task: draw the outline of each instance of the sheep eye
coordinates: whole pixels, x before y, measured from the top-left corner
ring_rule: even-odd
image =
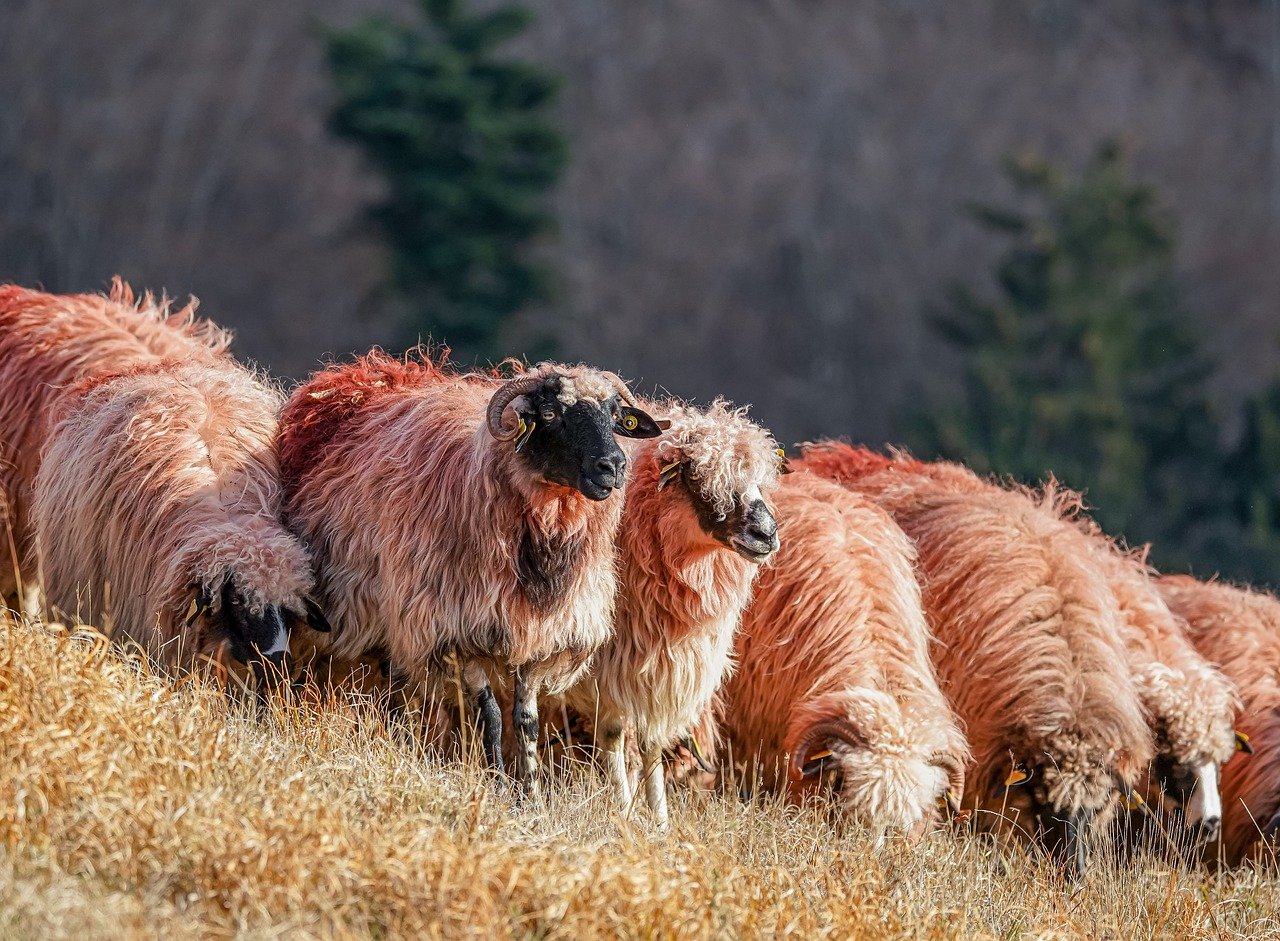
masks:
[[[557,417],[555,411],[549,408],[545,408],[541,410],[540,416],[543,422],[548,423],[552,421]]]
[[[639,419],[634,415],[626,415],[622,421],[622,426],[628,431],[633,431],[639,426]]]

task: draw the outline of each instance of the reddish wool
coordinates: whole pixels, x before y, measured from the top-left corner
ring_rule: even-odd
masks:
[[[745,613],[736,646],[737,668],[724,689],[717,712],[735,764],[766,787],[799,799],[820,781],[802,777],[799,770],[811,753],[830,748],[843,785],[835,798],[841,811],[871,828],[918,832],[933,816],[948,786],[960,798],[967,750],[953,714],[942,695],[928,654],[929,636],[913,569],[914,551],[903,533],[884,512],[865,499],[803,470],[783,478],[776,494],[781,548],[775,561],[758,578],[753,600]],[[844,739],[820,731],[834,723],[852,730]],[[710,748],[712,735],[705,719],[701,731]]]
[[[1186,576],[1170,576],[1159,579],[1159,589],[1171,609],[1187,621],[1189,634],[1198,651],[1235,683],[1242,703],[1236,717],[1236,729],[1249,736],[1254,753],[1237,752],[1223,768],[1221,782],[1223,821],[1221,841],[1224,860],[1232,865],[1252,856],[1266,857],[1260,834],[1280,815],[1280,602],[1271,594],[1216,582],[1201,582]]]
[[[205,364],[176,363],[140,366],[83,381],[59,403],[34,488],[33,519],[51,607],[110,631],[117,640],[139,642],[158,662],[188,670],[206,656],[218,657],[219,638],[205,636],[203,618],[187,626],[187,613],[198,585],[204,584],[215,596],[229,578],[256,611],[275,604],[302,616],[313,579],[307,554],[280,521],[278,470],[274,447],[279,395],[249,372],[228,362]]]
[[[884,457],[837,442],[809,446],[798,466],[812,468],[871,498],[888,510],[917,545],[926,611],[937,640],[932,651],[942,686],[965,727],[972,751],[965,804],[986,812],[975,815],[980,824],[1005,827],[1004,821],[1028,808],[1030,793],[1059,811],[1101,811],[1111,808],[1117,776],[1132,786],[1152,756],[1152,744],[1125,656],[1116,601],[1101,571],[1079,547],[1080,533],[1060,516],[1067,498],[1050,496],[1047,508],[1028,499],[1027,493],[1006,491],[953,464],[923,464],[905,457]],[[1006,792],[1003,782],[1016,761],[1035,769],[1035,781]],[[1024,836],[1029,822],[1020,818],[1013,829]]]
[[[11,285],[0,287],[0,597],[17,604],[18,572],[26,583],[38,579],[30,517],[31,492],[53,408],[66,389],[86,377],[170,359],[205,362],[224,360],[231,336],[213,325],[195,317],[196,301],[172,312],[168,300],[145,293],[139,298],[117,277],[108,295],[55,295]],[[5,510],[19,558],[12,557],[4,521]]]

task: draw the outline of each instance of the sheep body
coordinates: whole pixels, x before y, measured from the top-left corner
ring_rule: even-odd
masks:
[[[136,641],[162,663],[189,670],[204,658],[225,659],[218,649],[225,639],[205,630],[207,621],[188,617],[195,585],[217,595],[231,579],[255,614],[276,606],[302,616],[313,579],[307,554],[280,521],[280,488],[274,447],[279,396],[247,371],[230,364],[171,363],[140,367],[83,381],[66,395],[56,411],[35,487],[33,517],[51,605],[111,630],[118,639]]]
[[[801,465],[870,496],[887,509],[917,545],[926,609],[938,642],[933,647],[940,682],[965,727],[972,753],[965,799],[979,823],[1025,836],[1035,831],[1068,850],[1068,863],[1075,872],[1084,866],[1081,821],[1099,831],[1112,808],[1117,779],[1131,787],[1152,756],[1152,744],[1126,663],[1116,601],[1098,567],[1078,548],[1075,528],[1019,493],[1006,492],[953,465],[930,465],[902,456],[888,457],[834,442],[808,447]],[[1034,779],[1008,790],[1004,783],[1015,766],[1024,766]]]
[[[1222,769],[1221,786],[1223,813],[1221,844],[1223,859],[1234,865],[1262,851],[1264,833],[1280,831],[1280,603],[1271,594],[1217,582],[1201,582],[1186,576],[1164,576],[1157,585],[1169,607],[1187,622],[1189,636],[1200,653],[1219,668],[1236,686],[1240,700],[1235,727],[1248,738],[1253,752],[1237,751]]]
[[[929,637],[913,567],[915,552],[904,534],[882,510],[855,494],[802,470],[783,478],[776,492],[781,547],[776,560],[759,577],[736,644],[737,667],[727,683],[716,711],[735,760],[768,789],[799,799],[819,782],[817,776],[804,774],[804,764],[815,750],[829,748],[842,783],[837,804],[851,817],[871,827],[918,831],[932,816],[948,785],[959,799],[967,750],[953,715],[938,686],[928,652]],[[705,722],[701,734],[710,749],[712,736]]]
[[[65,390],[85,377],[169,359],[212,361],[224,357],[231,336],[211,324],[195,317],[196,301],[172,312],[167,301],[146,293],[139,298],[117,277],[108,295],[55,295],[11,285],[0,287],[0,529],[6,516],[17,557],[10,547],[9,534],[0,533],[0,596],[17,604],[18,581],[33,582],[38,578],[30,506],[39,457],[48,431],[49,414]]]
[[[620,578],[613,635],[597,653],[591,669],[567,694],[568,704],[591,719],[603,740],[616,794],[626,803],[631,799],[622,734],[627,726],[635,733],[644,768],[647,799],[661,821],[666,817],[661,751],[686,733],[709,703],[730,667],[733,638],[759,566],[710,532],[702,517],[725,517],[766,497],[776,484],[780,461],[774,438],[739,411],[718,400],[706,411],[675,402],[649,406],[673,423],[663,437],[641,442],[633,450],[618,545]]]

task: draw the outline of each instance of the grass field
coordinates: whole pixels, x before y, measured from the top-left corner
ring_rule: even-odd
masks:
[[[208,687],[159,678],[91,632],[26,626],[0,617],[0,938],[101,937],[609,937],[1066,938],[1280,938],[1280,886],[1274,876],[1249,870],[1214,876],[1151,859],[1124,870],[1100,864],[1074,893],[1035,859],[1016,859],[999,875],[988,850],[973,837],[937,834],[918,847],[872,846],[863,834],[836,831],[818,811],[681,793],[667,835],[617,814],[593,773],[575,774],[538,806],[516,806],[500,785],[473,766],[438,762],[386,731],[378,710],[358,701],[277,706],[267,721]]]

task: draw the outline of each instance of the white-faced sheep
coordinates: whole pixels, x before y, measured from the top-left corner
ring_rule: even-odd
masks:
[[[397,683],[433,691],[451,657],[459,659],[464,684],[478,711],[486,758],[501,767],[501,717],[485,668],[513,676],[516,775],[527,792],[535,788],[538,692],[559,693],[573,683],[611,633],[616,580],[614,543],[623,501],[606,499],[623,484],[626,460],[614,437],[653,437],[661,431],[616,376],[589,368],[543,365],[507,381],[477,374],[454,374],[426,361],[402,361],[374,352],[354,363],[325,369],[294,392],[282,416],[281,449],[288,521],[315,552],[321,595],[335,630],[321,645],[336,657],[353,658],[377,648],[386,652]]]
[[[1102,833],[1116,804],[1117,789],[1131,789],[1152,757],[1152,743],[1125,657],[1116,602],[1097,566],[1075,546],[1077,530],[1019,494],[991,490],[960,468],[924,464],[835,443],[807,447],[800,465],[870,496],[887,509],[917,545],[927,615],[937,640],[933,652],[940,683],[966,730],[972,757],[966,777],[965,804],[982,827],[1036,838],[1057,852],[1071,874],[1078,877],[1086,867],[1089,833]]]
[[[159,662],[187,671],[210,659],[225,667],[244,662],[269,679],[284,676],[289,614],[324,630],[324,619],[307,598],[314,582],[307,554],[281,522],[275,436],[280,397],[249,372],[229,363],[145,366],[84,381],[68,393],[57,411],[35,484],[33,516],[51,606],[108,629],[116,639],[137,641]]]
[[[1201,582],[1186,576],[1165,576],[1158,581],[1160,592],[1172,610],[1187,621],[1189,635],[1200,653],[1217,666],[1235,684],[1241,703],[1236,719],[1238,752],[1222,769],[1221,782],[1223,817],[1220,845],[1224,861],[1233,865],[1251,857],[1274,858],[1275,840],[1280,834],[1280,601],[1265,592],[1214,582]]]
[[[170,359],[208,361],[224,357],[230,335],[194,316],[195,301],[172,313],[167,302],[148,293],[139,298],[117,277],[109,295],[55,295],[11,285],[0,287],[0,599],[19,606],[19,587],[32,588],[38,577],[30,515],[31,493],[48,429],[48,417],[66,388],[89,376]]]
[[[627,806],[631,800],[623,730],[632,729],[638,741],[647,803],[662,824],[668,819],[661,750],[675,743],[704,711],[729,668],[733,637],[759,566],[778,548],[777,526],[766,502],[784,461],[773,438],[744,414],[719,400],[705,410],[678,403],[646,403],[645,407],[671,421],[670,430],[633,448],[618,546],[620,579],[613,636],[598,652],[591,669],[565,696],[570,706],[591,719],[606,760],[616,796]]]
[[[796,800],[820,790],[830,791],[838,811],[873,830],[917,835],[935,819],[946,801],[962,797],[967,749],[954,717],[939,688],[929,656],[929,637],[913,567],[914,551],[904,533],[872,502],[801,469],[783,479],[775,494],[781,550],[759,577],[736,642],[736,667],[716,702],[720,736],[729,744],[733,761],[748,779]],[[711,746],[712,731],[703,724],[702,734]]]

